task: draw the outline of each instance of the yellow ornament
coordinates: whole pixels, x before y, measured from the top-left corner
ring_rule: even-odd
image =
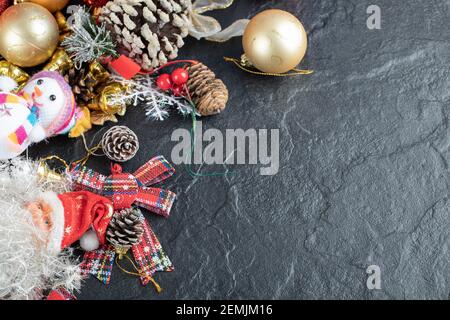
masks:
[[[244,32],[243,39],[243,46],[246,57],[253,66],[262,71],[268,73],[281,74],[289,71],[295,68],[301,61],[305,55],[307,48],[307,34],[301,22],[294,16],[286,11],[275,9],[270,9],[260,13],[251,19]]]
[[[25,2],[31,2],[40,5],[44,7],[51,12],[54,13],[63,9],[68,4],[69,0],[19,0],[18,2],[22,3]]]
[[[59,182],[63,180],[63,178],[61,174],[59,174],[55,171],[49,168],[45,161],[40,161],[38,165],[37,172],[38,176],[41,180],[45,180],[51,182]]]
[[[14,64],[21,67],[34,67],[44,62],[50,58],[58,45],[59,32],[57,23],[54,17],[48,10],[41,6],[33,3],[22,3],[9,7],[0,17],[0,53],[5,59]]]
[[[80,136],[91,129],[92,127],[90,110],[86,107],[81,108],[82,115],[77,121],[74,127],[70,130],[69,135],[70,138],[76,138]]]
[[[50,71],[56,71],[63,75],[74,66],[72,61],[64,49],[60,48],[58,48],[53,55],[50,61],[44,66],[43,70]]]
[[[72,31],[65,16],[64,15],[61,11],[56,11],[58,12],[54,13],[54,16],[58,24],[60,36],[59,37],[59,43],[62,43],[63,40],[72,33]]]

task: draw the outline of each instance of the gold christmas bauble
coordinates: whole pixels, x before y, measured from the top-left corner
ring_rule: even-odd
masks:
[[[38,4],[44,7],[51,12],[54,13],[61,10],[65,7],[66,7],[69,1],[70,0],[18,0],[17,2],[21,3],[26,2],[30,2]]]
[[[31,67],[36,66],[48,60],[52,55],[58,45],[59,31],[57,23],[54,17],[48,10],[41,6],[33,3],[21,3],[10,7],[0,16],[0,53],[5,59],[14,64],[21,67]]]
[[[244,32],[243,39],[243,45],[245,54],[250,63],[258,69],[267,73],[284,73],[295,68],[302,61],[307,49],[307,34],[301,22],[294,16],[286,11],[275,9],[270,9],[260,13],[251,19]]]

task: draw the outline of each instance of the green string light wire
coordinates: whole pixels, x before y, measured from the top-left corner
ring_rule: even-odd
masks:
[[[196,121],[196,107],[195,105],[189,97],[188,101],[193,109],[192,113],[191,111],[192,126],[190,130],[191,146],[191,157],[190,161],[186,166],[186,168],[190,176],[194,178],[195,177],[203,177],[224,176],[234,174],[236,173],[232,172],[222,172],[202,173],[194,172],[192,169],[192,163],[194,158],[195,146]]]

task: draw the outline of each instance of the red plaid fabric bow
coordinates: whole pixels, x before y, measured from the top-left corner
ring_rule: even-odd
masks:
[[[122,172],[122,167],[117,164],[112,165],[112,174],[108,177],[100,174],[89,168],[76,166],[70,171],[73,179],[80,189],[87,190],[102,195],[111,199],[116,210],[125,208],[129,208],[134,204],[142,207],[152,212],[168,217],[176,196],[173,192],[159,188],[149,187],[170,177],[174,174],[175,170],[163,156],[158,156],[149,161],[132,174]]]

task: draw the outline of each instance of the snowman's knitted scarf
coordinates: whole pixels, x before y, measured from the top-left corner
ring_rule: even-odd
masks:
[[[22,145],[23,143],[28,137],[31,131],[37,123],[38,121],[38,109],[36,106],[32,106],[30,110],[30,113],[27,118],[24,124],[21,125],[16,131],[12,133],[8,136],[11,141],[16,144]]]
[[[38,121],[38,108],[34,106],[30,108],[30,113],[24,123],[20,126],[12,133],[7,136],[14,144],[22,145]],[[0,93],[0,104],[11,103],[23,103],[23,99],[14,94],[8,93]]]

